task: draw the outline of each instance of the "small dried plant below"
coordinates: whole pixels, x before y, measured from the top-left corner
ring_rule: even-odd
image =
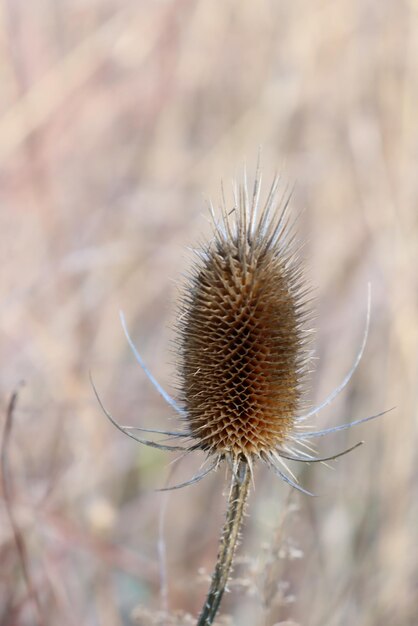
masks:
[[[231,570],[255,463],[261,461],[289,485],[308,495],[313,495],[301,486],[288,466],[288,461],[311,463],[330,461],[358,447],[362,442],[331,456],[317,457],[311,442],[316,438],[373,419],[382,413],[323,430],[309,430],[309,419],[330,403],[348,384],[362,356],[366,343],[370,313],[370,295],[362,344],[351,369],[340,385],[318,406],[308,409],[303,401],[304,382],[309,371],[312,310],[310,292],[304,276],[295,226],[296,222],[290,211],[290,193],[279,194],[279,177],[274,179],[264,205],[260,201],[261,175],[258,167],[251,195],[245,179],[234,191],[234,204],[228,208],[225,199],[218,215],[211,206],[213,235],[208,242],[195,251],[195,259],[185,287],[178,317],[179,397],[176,401],[168,395],[146,368],[129,335],[123,315],[122,322],[128,340],[137,360],[158,391],[179,415],[184,427],[179,431],[165,431],[121,426],[103,406],[96,392],[99,401],[107,416],[118,429],[142,444],[163,450],[186,453],[201,449],[208,456],[201,472],[188,481],[169,488],[175,489],[196,483],[225,462],[229,465],[231,478],[225,523],[221,534],[220,547],[208,594],[197,622],[197,626],[210,626],[214,622]],[[171,443],[151,441],[137,435],[141,430],[173,438]]]

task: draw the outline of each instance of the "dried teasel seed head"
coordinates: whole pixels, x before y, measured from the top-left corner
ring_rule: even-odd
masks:
[[[122,432],[142,444],[162,450],[189,452],[200,448],[213,457],[208,467],[188,481],[164,489],[176,489],[196,483],[226,460],[231,464],[232,471],[226,518],[221,537],[217,560],[208,594],[196,626],[212,626],[230,574],[252,474],[252,461],[258,457],[286,482],[306,494],[313,495],[301,487],[284,461],[323,462],[338,458],[358,447],[360,442],[332,456],[316,457],[308,440],[355,426],[379,417],[383,412],[322,430],[306,431],[305,421],[328,405],[347,386],[361,359],[366,345],[370,315],[370,292],[369,288],[366,326],[361,346],[353,365],[341,384],[320,404],[301,415],[301,397],[309,360],[307,320],[311,317],[310,303],[294,235],[294,223],[289,210],[290,194],[278,199],[279,178],[274,180],[264,206],[259,208],[260,178],[257,172],[250,201],[245,181],[235,192],[233,208],[228,211],[224,202],[218,219],[212,209],[213,237],[198,250],[189,280],[185,287],[178,324],[180,360],[180,403],[171,398],[149,371],[129,335],[124,317],[121,312],[122,326],[137,361],[157,391],[188,424],[182,432],[123,426],[105,409],[92,380],[94,392],[106,416]],[[164,435],[181,441],[181,445],[156,442],[137,435],[136,431]]]
[[[307,369],[308,354],[304,327],[310,312],[307,300],[307,291],[294,237],[294,219],[289,214],[290,194],[278,200],[279,179],[275,178],[263,208],[259,209],[260,180],[257,174],[253,195],[249,198],[245,182],[236,192],[233,209],[221,208],[219,220],[212,210],[213,234],[211,240],[195,253],[194,265],[184,291],[178,325],[180,333],[180,391],[189,431],[201,449],[222,457],[236,459],[269,455],[286,444],[287,437],[294,427],[300,405],[302,385]]]

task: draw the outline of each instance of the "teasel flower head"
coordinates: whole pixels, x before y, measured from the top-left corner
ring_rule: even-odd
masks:
[[[95,388],[96,395],[105,413],[116,427],[140,443],[159,449],[189,453],[195,450],[205,451],[207,459],[200,473],[184,483],[167,488],[175,489],[196,483],[226,460],[232,471],[226,518],[221,537],[219,552],[208,595],[196,626],[210,626],[215,618],[230,573],[255,461],[261,460],[285,481],[306,494],[313,495],[300,486],[286,461],[321,462],[334,459],[359,446],[362,442],[331,456],[317,457],[311,445],[312,439],[374,419],[383,413],[322,430],[309,430],[309,420],[332,401],[348,384],[361,359],[366,344],[370,314],[370,290],[368,302],[366,325],[361,346],[352,367],[339,386],[318,406],[308,409],[303,401],[303,392],[310,365],[310,345],[312,310],[311,292],[304,276],[296,230],[296,220],[290,208],[290,193],[279,194],[279,177],[274,179],[264,204],[260,202],[261,176],[258,168],[251,195],[245,179],[234,191],[232,207],[224,201],[218,213],[211,207],[212,237],[193,252],[194,257],[191,270],[185,283],[177,321],[178,383],[179,396],[176,401],[170,397],[148,370],[129,335],[123,314],[120,318],[128,340],[137,360],[157,390],[182,419],[183,429],[178,431],[159,430],[121,426],[103,406]],[[142,430],[171,438],[171,442],[157,442],[138,436]]]
[[[192,271],[185,285],[178,324],[180,367],[179,377],[180,397],[190,435],[200,448],[220,459],[226,458],[233,463],[244,458],[250,466],[255,458],[275,462],[280,451],[289,451],[289,443],[298,423],[297,417],[309,362],[308,340],[311,311],[309,295],[299,257],[299,248],[295,240],[294,221],[289,210],[290,194],[278,203],[279,178],[275,179],[263,208],[259,207],[260,180],[258,176],[250,199],[245,183],[235,190],[232,209],[223,204],[219,216],[211,209],[213,234],[209,241],[194,252]]]
[[[178,398],[174,400],[150,373],[130,337],[123,312],[121,322],[133,353],[153,385],[182,420],[183,429],[178,431],[160,430],[123,426],[105,409],[93,383],[93,389],[104,412],[118,429],[142,444],[167,451],[204,451],[207,455],[206,467],[190,480],[170,488],[176,489],[199,481],[226,460],[234,472],[243,459],[252,473],[254,462],[260,460],[270,466],[283,480],[304,493],[311,494],[301,487],[286,461],[321,462],[333,460],[359,446],[362,442],[331,456],[317,457],[310,440],[380,417],[381,413],[323,430],[309,430],[310,419],[328,405],[347,386],[361,359],[366,345],[370,316],[370,287],[365,328],[360,348],[352,366],[340,385],[319,405],[308,409],[303,395],[311,360],[310,340],[313,331],[311,325],[313,317],[311,289],[307,283],[301,258],[301,246],[296,228],[297,220],[290,206],[291,192],[281,189],[280,178],[275,176],[264,203],[260,202],[261,174],[258,166],[251,194],[245,176],[241,184],[234,186],[232,207],[224,198],[218,212],[210,205],[212,236],[197,248],[193,248],[193,263],[183,287],[177,318]],[[164,435],[178,442],[172,443],[151,441],[137,435],[140,431]]]

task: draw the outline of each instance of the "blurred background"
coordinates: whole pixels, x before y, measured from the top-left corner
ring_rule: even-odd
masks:
[[[132,337],[150,369],[166,389],[173,393],[177,360],[172,348],[179,286],[191,260],[187,249],[209,234],[207,199],[219,204],[221,178],[230,199],[231,179],[241,175],[245,164],[252,179],[260,145],[265,189],[277,169],[295,188],[293,207],[304,210],[300,223],[308,276],[316,291],[316,363],[308,399],[317,404],[345,377],[359,348],[365,322],[367,283],[372,282],[371,330],[364,358],[347,390],[314,421],[319,429],[397,407],[376,421],[318,441],[318,451],[328,455],[364,439],[365,445],[332,465],[294,467],[304,487],[321,496],[310,499],[292,491],[264,468],[258,468],[234,575],[217,623],[245,626],[417,625],[418,619],[418,492],[417,467],[418,347],[418,5],[416,0],[223,0],[122,1],[118,0],[2,0],[0,7],[0,436],[2,473],[0,511],[0,626],[192,625],[206,595],[224,513],[224,469],[189,488],[163,495],[155,489],[193,476],[203,459],[191,455],[175,466],[171,455],[137,445],[112,427],[99,408],[89,382],[90,370],[106,407],[124,424],[173,429],[178,425],[172,411],[156,393],[131,355],[117,315],[123,308]],[[8,401],[23,380],[9,433],[5,429]]]

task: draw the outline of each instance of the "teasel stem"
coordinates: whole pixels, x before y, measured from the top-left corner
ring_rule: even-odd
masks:
[[[249,490],[251,474],[247,459],[240,459],[233,469],[230,490],[227,507],[226,518],[221,537],[219,550],[216,565],[212,576],[211,585],[204,605],[196,626],[211,626],[218,610],[228,581],[238,540]]]

